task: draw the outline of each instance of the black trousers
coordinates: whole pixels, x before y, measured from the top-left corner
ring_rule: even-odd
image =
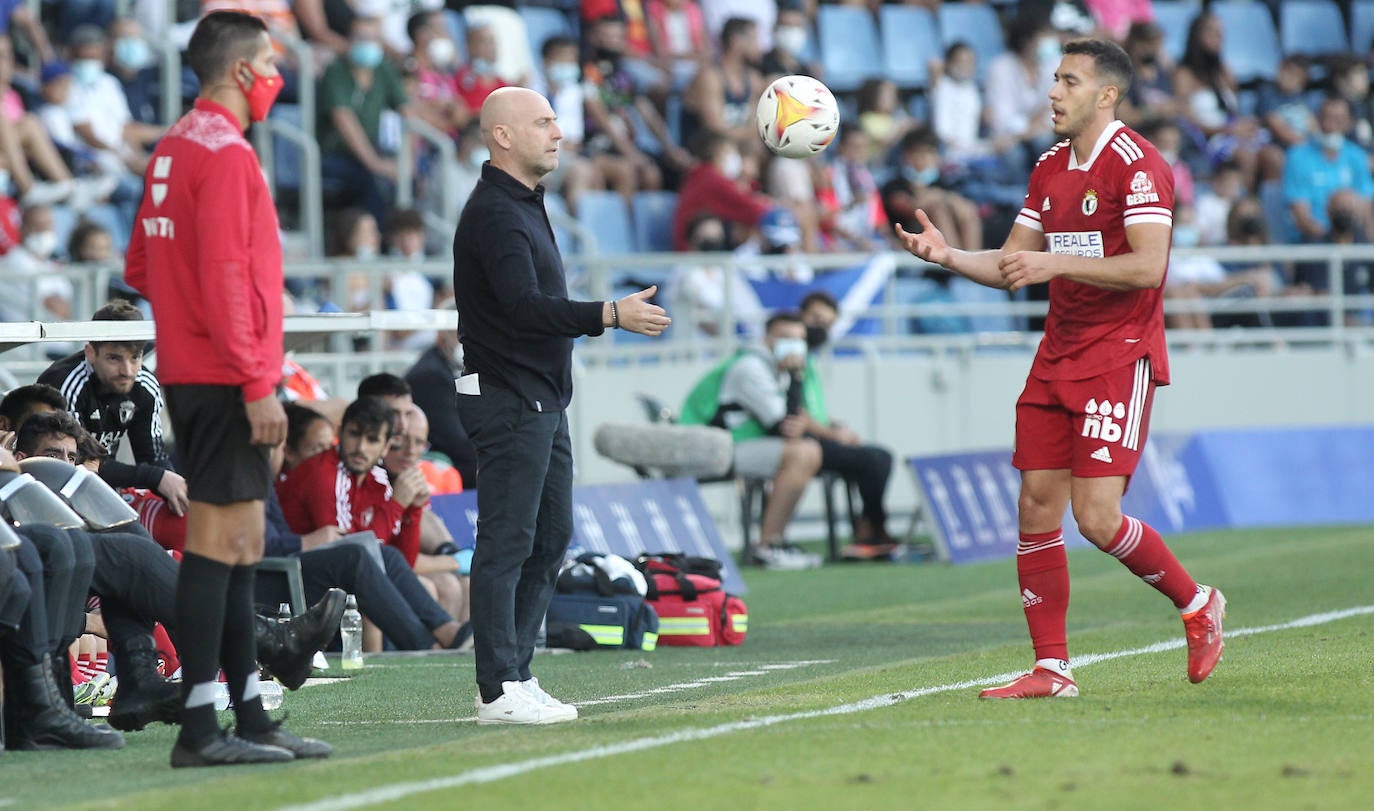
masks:
[[[573,533],[572,498],[573,464],[567,417],[564,412],[535,412],[517,394],[489,385],[478,395],[459,395],[459,414],[476,448],[480,485],[477,496],[479,519],[471,576],[471,604],[477,683],[483,699],[489,702],[502,695],[502,682],[528,680],[535,642],[553,593],[556,577]]]
[[[128,639],[151,634],[155,623],[162,622],[175,645],[178,639],[176,623],[175,594],[179,565],[161,546],[140,534],[114,531],[94,533],[68,529],[69,534],[84,535],[94,553],[95,569],[90,590],[101,598],[101,612],[113,647],[119,650]]]
[[[436,642],[430,631],[452,620],[447,613],[428,595],[397,549],[383,546],[383,560],[388,564],[385,572],[377,566],[370,554],[357,544],[328,544],[300,555],[303,586],[307,602],[313,604],[323,597],[328,589],[338,587],[355,595],[360,611],[378,627],[398,650],[427,650]],[[256,580],[256,600],[261,605],[273,607],[290,600],[285,577],[260,575]]]
[[[6,623],[13,617],[13,611],[18,610],[13,632],[6,633],[0,628],[0,656],[5,667],[22,668],[38,664],[43,655],[54,652],[54,641],[49,629],[44,571],[40,555],[33,542],[21,534],[21,545],[11,553],[0,553],[12,561],[14,568],[8,596],[4,601]]]
[[[89,538],[84,534],[71,534],[54,526],[37,524],[17,527],[15,532],[32,543],[41,560],[43,587],[49,645],[48,652],[59,652],[85,631],[85,607],[95,563]]]
[[[862,502],[862,514],[872,525],[875,531],[885,529],[887,517],[884,504],[885,493],[893,465],[893,455],[884,448],[870,445],[849,446],[827,439],[818,439],[822,452],[821,470],[836,473],[857,486]]]

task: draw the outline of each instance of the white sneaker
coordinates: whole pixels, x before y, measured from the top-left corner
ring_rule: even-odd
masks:
[[[477,721],[479,725],[501,724],[522,725],[541,725],[557,723],[561,721],[571,720],[568,716],[542,704],[528,694],[519,681],[507,681],[502,684],[503,694],[491,703],[483,702],[479,695],[476,701]]]
[[[543,690],[539,684],[537,677],[533,677],[520,683],[529,697],[533,699],[545,707],[552,709],[567,716],[559,720],[574,720],[578,718],[578,710],[572,705],[558,700]]]
[[[806,552],[792,545],[781,542],[774,543],[757,547],[752,554],[756,565],[768,569],[792,571],[817,568],[822,565],[821,555]]]
[[[25,206],[44,205],[52,205],[64,201],[71,195],[74,185],[70,179],[56,182],[35,181],[24,194],[21,199],[21,203]]]

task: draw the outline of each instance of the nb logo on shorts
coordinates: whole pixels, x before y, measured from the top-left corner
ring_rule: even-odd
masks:
[[[1081,436],[1100,440],[1111,443],[1119,443],[1124,435],[1121,421],[1126,417],[1126,408],[1124,403],[1100,402],[1090,399],[1084,408],[1085,418]]]

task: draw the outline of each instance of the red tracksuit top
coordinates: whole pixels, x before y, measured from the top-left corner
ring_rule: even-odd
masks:
[[[288,471],[277,483],[277,492],[284,517],[293,532],[304,535],[324,526],[337,526],[346,533],[370,531],[386,544],[397,548],[412,567],[419,552],[422,507],[405,507],[394,499],[386,472],[375,466],[360,482],[342,464],[337,448],[330,448]]]
[[[151,302],[157,327],[158,375],[161,384],[204,384],[241,386],[246,403],[271,395],[281,378],[283,362],[283,279],[281,246],[277,215],[259,163],[232,112],[214,102],[198,98],[193,109],[176,122],[160,140],[145,176],[145,191],[127,250],[125,280]]]

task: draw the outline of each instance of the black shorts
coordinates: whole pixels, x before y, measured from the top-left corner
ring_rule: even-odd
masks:
[[[189,500],[219,505],[266,499],[272,486],[268,446],[253,444],[241,389],[235,386],[182,384],[164,386],[163,393],[168,408],[180,460],[180,471],[187,479]]]

